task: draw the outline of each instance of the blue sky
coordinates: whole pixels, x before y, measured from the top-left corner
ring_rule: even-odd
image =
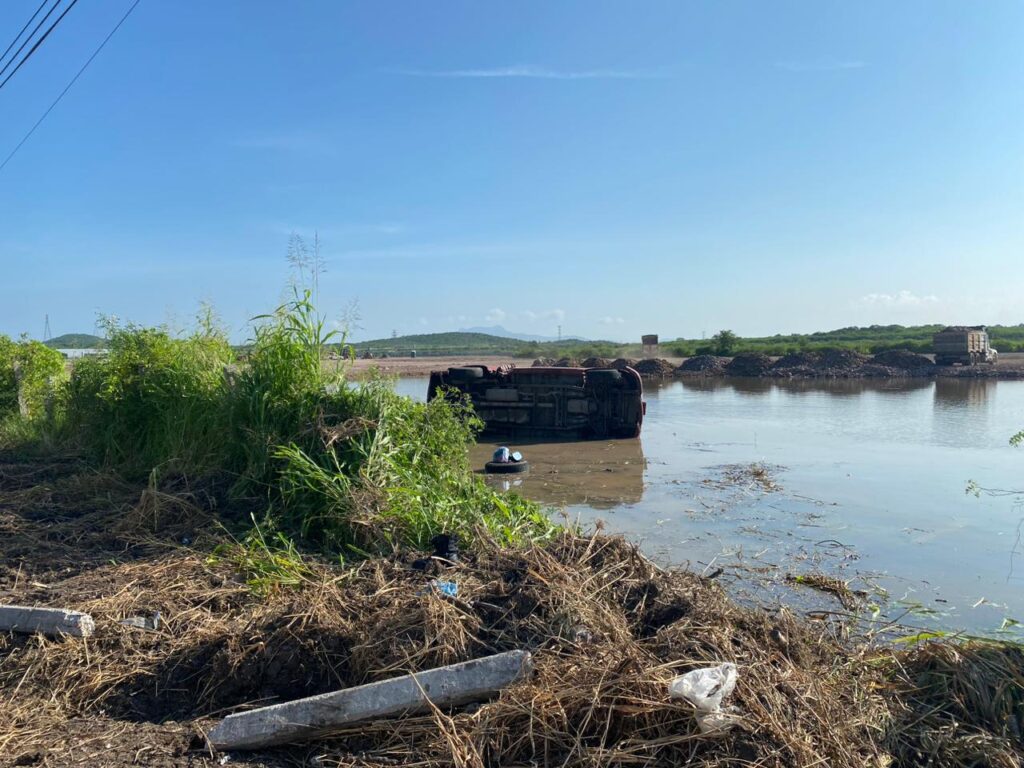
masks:
[[[727,327],[745,335],[817,330],[856,324],[937,322],[1024,323],[1024,3],[969,2],[312,2],[143,0],[118,34],[0,175],[0,333],[41,335],[45,313],[55,334],[92,330],[97,312],[145,323],[185,324],[201,300],[213,303],[237,339],[245,338],[246,319],[277,304],[287,277],[288,234],[319,232],[328,269],[321,282],[322,308],[333,318],[357,300],[361,338],[497,324],[522,332],[630,339],[644,332],[695,337]],[[0,95],[0,156],[8,154],[127,9],[130,0],[80,2]],[[3,47],[37,7],[37,0],[6,0],[0,8]]]

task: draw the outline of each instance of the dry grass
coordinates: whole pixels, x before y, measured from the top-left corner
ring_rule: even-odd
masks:
[[[95,616],[98,631],[88,640],[0,635],[0,765],[214,766],[220,758],[204,750],[203,730],[227,711],[306,696],[522,647],[534,652],[535,674],[482,705],[360,724],[317,743],[230,758],[234,766],[306,765],[314,755],[325,766],[750,766],[786,768],[820,766],[1020,766],[1024,697],[1021,649],[991,644],[925,646],[896,654],[841,640],[842,627],[739,606],[715,583],[688,572],[661,570],[619,537],[563,535],[541,547],[504,549],[486,537],[455,566],[423,573],[409,567],[422,553],[408,552],[343,568],[307,560],[294,586],[254,593],[234,560],[177,546],[181,520],[199,531],[209,517],[209,497],[191,487],[187,499],[165,487],[140,491],[107,485],[112,505],[93,504],[79,517],[38,518],[46,506],[103,497],[104,483],[71,478],[0,492],[0,523],[20,537],[48,542],[47,563],[14,562],[5,538],[6,570],[0,582],[0,600],[77,608]],[[742,723],[727,734],[701,735],[689,704],[668,700],[667,684],[677,674],[726,660],[739,666],[739,682],[732,699]],[[120,620],[159,611],[165,622],[157,633],[123,626]],[[455,599],[429,587],[432,578],[457,582]],[[78,567],[62,566],[75,551],[82,554]]]

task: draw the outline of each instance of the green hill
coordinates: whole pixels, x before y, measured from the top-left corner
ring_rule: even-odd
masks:
[[[50,339],[44,342],[47,346],[57,349],[87,349],[102,348],[106,346],[106,341],[100,337],[90,334],[73,334],[65,334]]]
[[[411,335],[365,341],[351,344],[359,356],[368,350],[376,355],[408,356],[414,350],[418,356],[495,355],[525,357],[549,356],[553,357],[608,354],[622,347],[618,343],[603,341],[581,341],[577,339],[549,342],[528,341],[473,332],[449,332]]]

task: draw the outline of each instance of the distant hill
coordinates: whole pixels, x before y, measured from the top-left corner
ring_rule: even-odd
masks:
[[[536,341],[540,342],[559,341],[557,337],[514,332],[508,331],[503,326],[498,325],[487,327],[476,327],[459,329],[459,333],[471,333],[482,334],[504,338],[509,338],[527,341]],[[561,340],[583,340],[583,337],[573,336],[564,336]]]
[[[73,334],[65,334],[50,339],[44,342],[45,345],[55,349],[87,349],[102,348],[106,346],[106,341],[100,337],[90,334]]]
[[[546,356],[561,357],[584,348],[590,354],[605,354],[607,350],[619,346],[608,342],[584,342],[574,339],[542,342],[468,331],[412,335],[370,340],[351,344],[359,355],[369,350],[376,355],[385,354],[407,357],[413,350],[419,355],[431,356],[448,355],[498,355],[520,357],[531,357]]]

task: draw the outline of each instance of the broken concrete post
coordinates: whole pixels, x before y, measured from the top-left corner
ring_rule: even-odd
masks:
[[[365,720],[427,709],[430,703],[440,707],[462,704],[484,699],[529,673],[532,668],[531,654],[525,651],[512,651],[480,659],[231,715],[225,718],[207,734],[212,747],[221,750],[253,749],[289,743],[324,735],[343,726]]]
[[[75,611],[61,609],[0,605],[0,631],[10,631],[26,634],[40,633],[51,636],[69,635],[79,637],[87,637],[93,634],[95,623],[90,615]]]

